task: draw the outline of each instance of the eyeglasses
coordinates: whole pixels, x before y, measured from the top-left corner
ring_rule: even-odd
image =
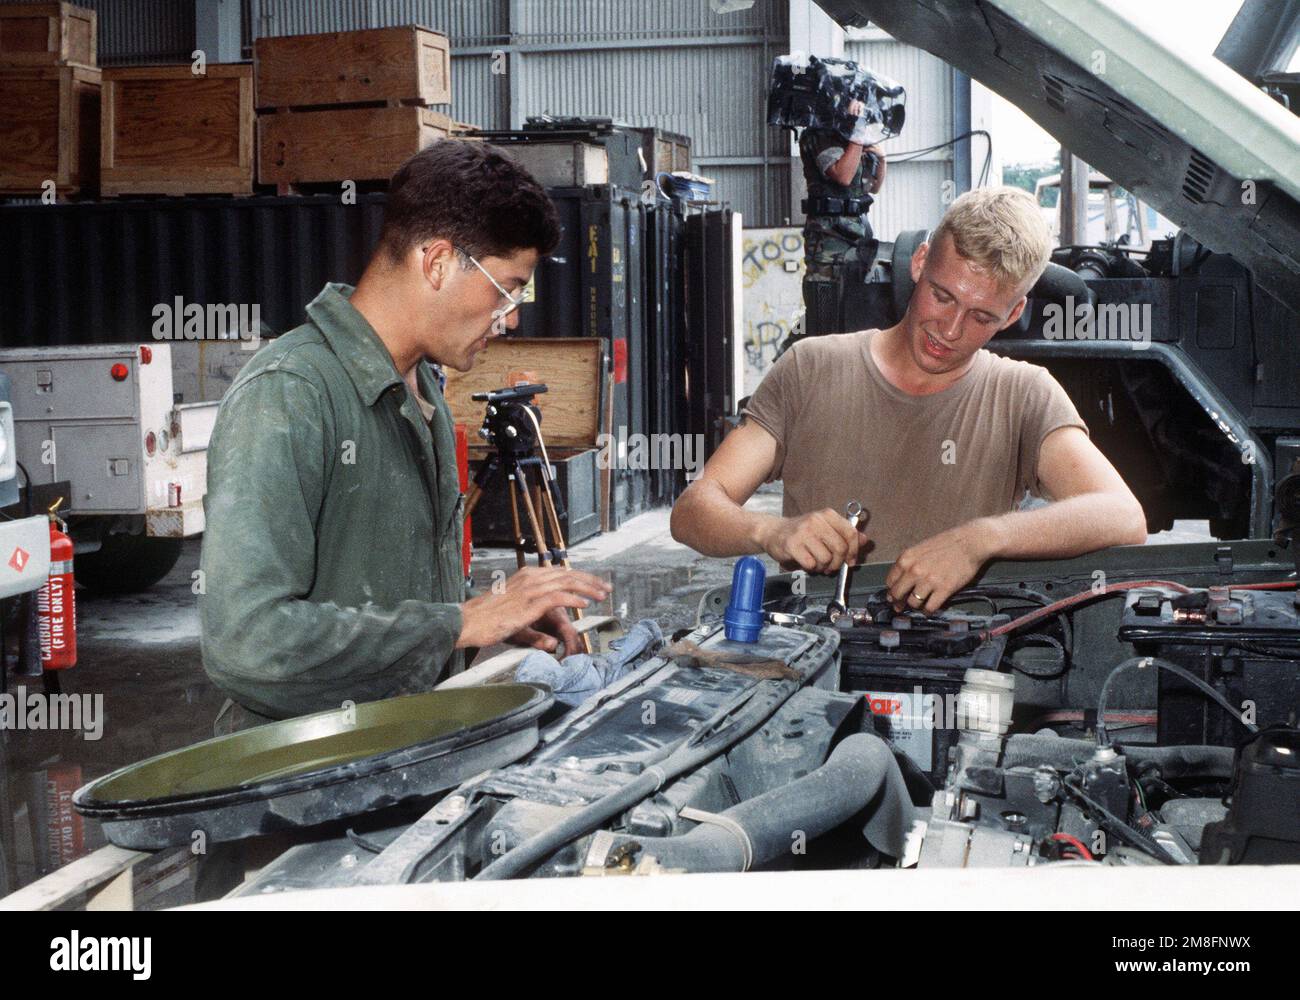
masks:
[[[457,252],[466,258],[477,267],[507,301],[507,305],[499,307],[492,315],[494,327],[498,333],[503,332],[505,318],[522,304],[527,288],[522,288],[513,294],[505,290],[499,282],[469,253],[458,247],[453,247]]]

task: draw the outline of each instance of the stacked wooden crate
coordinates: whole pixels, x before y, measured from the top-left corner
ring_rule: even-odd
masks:
[[[53,192],[56,198],[95,188],[98,174],[101,71],[96,66],[96,13],[65,3],[18,4],[0,4],[0,195],[41,196]]]
[[[101,187],[105,196],[132,194],[165,195],[214,194],[251,195],[254,181],[253,67],[246,64],[196,64],[113,68],[104,72],[101,136]]]
[[[290,193],[297,185],[330,182],[387,180],[402,162],[432,141],[450,136],[454,121],[429,106],[450,103],[450,61],[446,36],[415,25],[358,31],[260,38],[255,42],[256,100],[258,114],[258,182],[276,185],[278,193]]]

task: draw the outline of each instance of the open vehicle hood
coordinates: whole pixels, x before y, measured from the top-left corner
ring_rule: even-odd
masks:
[[[1210,249],[1232,255],[1252,271],[1259,284],[1287,303],[1300,302],[1300,119],[1210,54],[1175,52],[1159,37],[1125,15],[1122,4],[1105,0],[817,0],[844,27],[873,22],[901,40],[931,52],[1016,104],[1071,151],[1131,190]]]

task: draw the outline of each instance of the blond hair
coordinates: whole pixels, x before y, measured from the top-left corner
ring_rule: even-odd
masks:
[[[933,248],[944,234],[951,236],[956,253],[992,275],[999,283],[1017,287],[1031,287],[1045,270],[1053,244],[1050,228],[1044,219],[1033,196],[1021,188],[1004,186],[971,190],[957,198],[947,210],[929,242]]]

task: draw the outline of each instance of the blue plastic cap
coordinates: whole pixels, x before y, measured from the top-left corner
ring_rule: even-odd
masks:
[[[763,623],[762,603],[764,592],[766,570],[761,560],[753,556],[745,556],[737,562],[734,569],[729,602],[724,615],[725,635],[728,640],[752,644],[758,639]]]

